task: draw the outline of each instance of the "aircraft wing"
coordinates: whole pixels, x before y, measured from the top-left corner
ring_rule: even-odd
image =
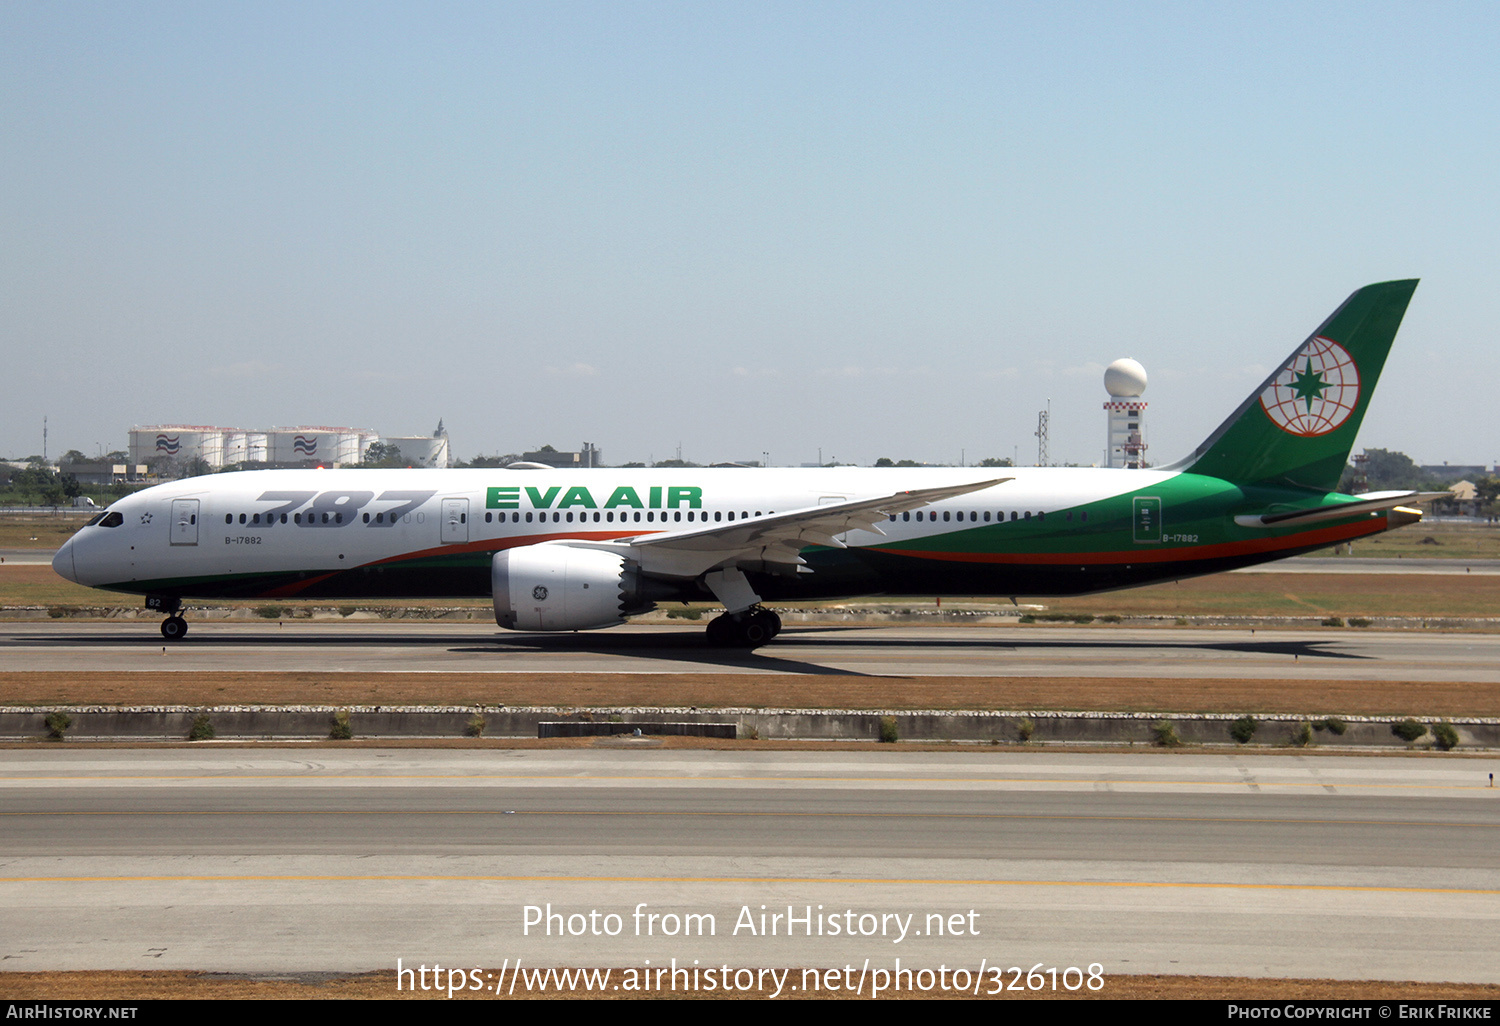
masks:
[[[1304,524],[1387,510],[1410,503],[1417,503],[1452,497],[1452,492],[1390,491],[1363,493],[1353,497],[1359,501],[1299,510],[1274,511],[1262,514],[1237,515],[1234,522],[1244,527],[1274,527]]]
[[[949,486],[902,491],[871,498],[854,499],[710,525],[691,531],[647,535],[602,543],[556,542],[617,551],[623,548],[645,573],[674,577],[693,577],[712,569],[770,564],[784,571],[801,567],[800,549],[814,544],[841,549],[847,545],[837,536],[854,529],[884,535],[877,523],[891,515],[916,509],[931,503],[978,491],[1012,480],[1007,477]]]

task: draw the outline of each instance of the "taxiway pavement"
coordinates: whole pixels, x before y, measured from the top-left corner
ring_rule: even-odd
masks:
[[[176,968],[239,972],[355,971],[427,965],[493,969],[508,965],[747,966],[961,967],[1101,966],[1101,972],[1500,982],[1500,791],[1484,785],[1494,761],[1216,754],[667,752],[659,750],[483,751],[232,750],[0,751],[0,944],[8,970]]]
[[[755,651],[715,649],[706,644],[701,625],[666,626],[630,625],[608,631],[570,634],[517,634],[486,623],[294,620],[281,623],[196,623],[185,641],[165,644],[151,621],[0,624],[0,646],[12,671],[208,671],[387,672],[831,673],[885,675],[1172,677],[1235,677],[1500,682],[1500,635],[1432,631],[1187,629],[1084,628],[1031,625],[952,627],[789,626],[771,643]]]

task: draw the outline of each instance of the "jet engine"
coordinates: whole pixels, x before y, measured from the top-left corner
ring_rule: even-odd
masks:
[[[641,600],[638,575],[632,563],[617,553],[562,544],[540,544],[502,551],[493,556],[491,578],[493,603],[498,625],[511,629],[537,631],[564,631],[602,628],[624,623],[627,614],[649,611],[653,604]]]

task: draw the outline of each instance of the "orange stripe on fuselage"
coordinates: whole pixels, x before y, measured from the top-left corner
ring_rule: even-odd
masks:
[[[981,563],[1045,565],[1110,564],[1133,564],[1164,562],[1186,562],[1270,553],[1284,550],[1331,545],[1387,530],[1386,520],[1380,519],[1305,532],[1296,535],[1218,544],[1167,548],[1156,547],[1157,543],[1142,543],[1140,548],[1124,551],[1061,553],[1036,553],[948,552],[898,549],[880,546],[870,548],[886,553],[920,559]]]

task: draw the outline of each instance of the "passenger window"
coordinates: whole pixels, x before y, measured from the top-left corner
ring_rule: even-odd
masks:
[[[943,513],[943,518],[944,522],[950,521],[951,513],[945,510]]]
[[[225,524],[233,524],[233,514],[225,514]]]
[[[991,511],[984,511],[983,518],[983,522],[991,522]]]

